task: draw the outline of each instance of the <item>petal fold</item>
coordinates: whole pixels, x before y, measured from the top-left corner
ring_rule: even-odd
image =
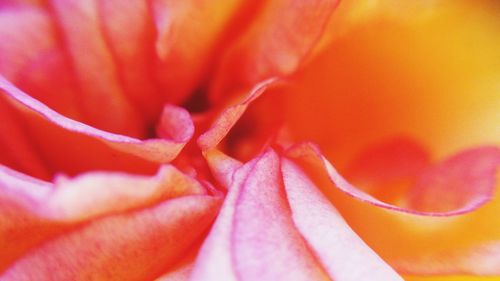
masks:
[[[172,166],[166,165],[154,176],[133,175],[122,173],[91,172],[74,178],[58,177],[54,183],[43,182],[2,166],[0,170],[0,246],[2,250],[0,261],[0,273],[18,258],[24,259],[32,251],[37,251],[40,244],[49,241],[77,233],[87,225],[114,217],[122,217],[126,222],[137,213],[143,213],[146,217],[150,216],[148,212],[181,198],[186,198],[187,203],[175,203],[170,212],[179,213],[178,221],[185,227],[191,226],[200,235],[205,231],[216,214],[222,196],[212,188],[183,174]],[[203,223],[193,222],[193,226],[188,223],[190,217],[189,213],[192,208],[200,210],[198,215],[193,210],[193,216],[205,216]],[[109,229],[98,235],[118,235],[120,230],[113,231]],[[193,244],[197,241],[185,236]],[[78,247],[85,247],[85,242]]]
[[[201,248],[189,280],[314,280],[358,280],[369,277],[374,280],[402,280],[399,276],[372,251],[363,242],[347,225],[336,211],[301,170],[288,159],[282,158],[274,151],[269,150],[235,170],[228,188],[228,193],[219,215],[209,235]]]
[[[398,206],[379,201],[351,185],[341,177],[325,159],[316,147],[309,144],[302,144],[290,149],[288,156],[310,175],[328,198],[337,208],[350,225],[375,252],[400,272],[404,273],[424,275],[453,275],[462,274],[498,275],[500,266],[498,257],[499,221],[495,219],[500,205],[496,196],[491,196],[500,185],[497,178],[498,168],[498,148],[483,148],[467,151],[429,169],[423,176],[414,193],[418,200],[407,207]],[[446,206],[441,209],[435,208],[441,204],[432,198],[438,196]],[[432,210],[418,209],[418,204],[422,204]]]
[[[294,222],[309,246],[333,280],[351,281],[364,280],[379,280],[383,281],[396,280],[404,280],[361,240],[342,218],[338,212],[297,165],[286,159],[282,159],[282,168],[284,183]]]
[[[34,249],[10,266],[2,277],[8,280],[39,280],[42,276],[49,277],[53,280],[74,280],[78,279],[99,280],[143,280],[157,277],[181,258],[194,242],[200,239],[211,223],[216,214],[220,200],[209,196],[189,196],[167,201],[156,206],[144,210],[107,217],[90,223],[49,241]]]
[[[263,2],[258,15],[250,25],[246,33],[231,46],[224,58],[218,71],[212,91],[213,96],[217,97],[224,93],[234,90],[238,87],[251,85],[275,77],[285,76],[296,70],[300,63],[304,61],[309,53],[313,49],[323,33],[324,29],[337,5],[337,0],[300,1],[292,0],[279,0]]]
[[[82,97],[79,103],[87,120],[92,124],[104,130],[134,136],[144,136],[144,120],[127,97],[121,83],[115,60],[107,42],[101,24],[99,16],[99,7],[96,0],[82,1],[68,0],[70,1],[50,0],[49,4],[54,15],[54,19],[61,32],[61,36],[69,55],[80,94]]]
[[[29,96],[0,76],[0,92],[7,102],[21,119],[29,137],[31,144],[38,148],[41,158],[50,163],[50,166],[54,167],[65,173],[74,174],[90,169],[107,169],[134,172],[149,172],[154,171],[159,163],[165,163],[174,159],[191,137],[193,132],[193,125],[190,115],[183,109],[172,106],[166,106],[159,129],[163,133],[164,139],[157,139],[141,140],[126,136],[103,131],[63,116],[49,108],[45,105]],[[72,161],[67,161],[67,155],[72,155]],[[93,153],[94,157],[88,157],[89,153]]]

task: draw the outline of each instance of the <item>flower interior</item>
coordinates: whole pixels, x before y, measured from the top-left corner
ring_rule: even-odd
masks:
[[[255,143],[265,144],[269,135],[284,127],[289,140],[313,141],[318,144],[328,159],[352,183],[380,200],[402,206],[410,204],[408,197],[421,175],[431,167],[451,157],[467,151],[500,144],[500,53],[500,39],[496,35],[500,28],[494,12],[499,10],[495,4],[471,5],[460,2],[406,4],[412,13],[399,14],[401,7],[394,9],[394,4],[362,1],[356,5],[346,0],[334,14],[325,39],[316,51],[316,55],[299,73],[265,93],[235,129],[227,149],[244,158],[257,150]],[[457,207],[462,202],[453,202],[436,206],[412,206],[422,210],[449,210]]]

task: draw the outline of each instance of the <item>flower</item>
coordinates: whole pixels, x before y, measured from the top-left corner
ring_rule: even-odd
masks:
[[[316,55],[295,74],[272,81],[258,89],[243,101],[228,109],[220,118],[220,124],[228,123],[235,126],[229,131],[218,131],[216,127],[206,134],[214,136],[228,134],[222,148],[239,159],[252,159],[264,147],[271,145],[283,150],[285,158],[290,158],[308,174],[353,228],[374,251],[401,273],[412,275],[438,275],[441,281],[444,275],[498,275],[499,261],[495,248],[498,235],[495,216],[497,203],[493,194],[498,183],[497,176],[500,159],[498,144],[498,97],[496,91],[499,72],[497,42],[498,22],[489,12],[499,8],[488,1],[480,4],[431,2],[411,5],[375,2],[352,2],[344,1],[335,13],[326,36],[316,49]],[[311,140],[315,143],[293,144],[301,140]],[[201,144],[209,146],[210,142],[202,136]],[[235,111],[242,118],[236,124]],[[464,12],[469,20],[464,21]]]
[[[12,280],[402,280],[401,275],[498,275],[496,201],[493,196],[500,159],[496,86],[498,66],[496,3],[485,1],[480,3],[429,1],[410,4],[393,1],[346,1],[318,0],[226,1],[222,2],[153,0],[111,1],[8,1],[0,3],[0,81],[1,136],[0,175],[0,277]]]

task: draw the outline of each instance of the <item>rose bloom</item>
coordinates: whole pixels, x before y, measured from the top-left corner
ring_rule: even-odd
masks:
[[[0,0],[0,280],[243,280],[495,280],[500,274],[500,201],[494,196],[500,163],[500,5],[495,1],[475,1],[319,0],[219,1],[127,0]]]

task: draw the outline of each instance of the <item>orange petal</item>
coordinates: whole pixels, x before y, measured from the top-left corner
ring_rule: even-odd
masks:
[[[203,152],[203,154],[212,173],[215,178],[223,187],[227,187],[232,184],[233,178],[235,171],[239,169],[243,164],[239,161],[233,158],[228,156],[220,151],[216,149],[210,149]]]
[[[492,11],[498,10],[498,5],[490,1],[456,1],[443,3],[436,1],[403,3],[399,1],[354,1],[348,0],[341,3],[332,18],[336,25],[329,31],[333,39],[322,51],[293,78],[291,83],[280,92],[284,95],[282,104],[287,112],[285,117],[293,136],[301,140],[311,140],[318,143],[329,160],[342,171],[361,152],[373,145],[395,138],[409,138],[425,147],[431,158],[439,160],[465,149],[479,146],[500,144],[500,133],[498,105],[500,101],[497,82],[500,78],[499,21]]]
[[[116,74],[121,82],[124,96],[129,99],[132,105],[140,111],[148,123],[155,122],[162,109],[162,106],[165,100],[161,96],[161,90],[156,79],[155,69],[157,60],[155,49],[155,36],[156,32],[153,19],[150,13],[150,8],[147,1],[141,0],[122,1],[118,0],[111,0],[109,1],[97,1],[98,17],[96,21],[101,27],[102,35],[113,58],[113,62],[116,68]]]
[[[231,46],[224,58],[215,78],[211,94],[216,98],[233,90],[251,85],[273,77],[287,75],[296,70],[299,64],[303,61],[320,38],[329,18],[337,4],[337,0],[300,1],[292,0],[266,1],[260,9],[258,15],[249,26],[247,32]]]
[[[163,95],[168,102],[178,102],[184,100],[188,94],[196,89],[205,77],[208,65],[214,55],[221,51],[215,47],[222,47],[218,41],[223,39],[225,33],[234,24],[233,20],[239,20],[232,18],[238,16],[237,10],[246,7],[244,1],[232,0],[216,3],[212,1],[194,1],[150,0],[157,32],[155,47],[159,58],[158,71],[158,79],[163,88],[168,90]]]

